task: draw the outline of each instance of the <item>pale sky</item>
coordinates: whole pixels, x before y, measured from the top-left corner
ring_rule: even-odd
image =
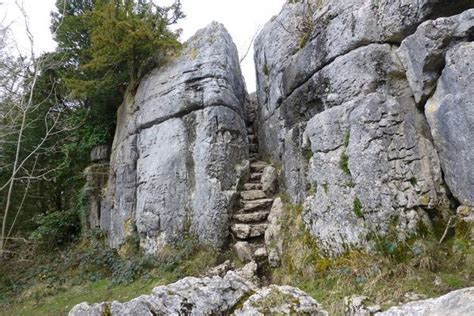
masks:
[[[245,53],[254,34],[273,16],[278,14],[285,0],[182,0],[184,13],[188,16],[179,22],[178,27],[183,29],[183,34],[181,40],[186,40],[198,30],[213,21],[217,21],[223,23],[231,34],[241,56]],[[30,18],[30,27],[35,38],[35,49],[36,53],[53,50],[55,46],[49,31],[50,13],[54,8],[55,0],[23,0],[27,12]],[[13,29],[14,35],[21,48],[25,50],[27,44],[21,17],[16,9],[14,0],[0,0],[4,4],[0,8],[0,19],[6,17],[4,21],[8,23],[13,22]],[[251,92],[255,90],[255,73],[252,50],[241,65],[246,82],[248,91]],[[170,0],[156,0],[160,4],[167,4],[174,1]]]

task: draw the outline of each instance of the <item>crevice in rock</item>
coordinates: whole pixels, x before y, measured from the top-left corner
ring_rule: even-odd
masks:
[[[177,118],[182,118],[194,112],[214,107],[225,107],[231,110],[244,120],[243,115],[233,107],[225,104],[216,104],[212,105],[203,107],[198,105],[194,105],[184,110],[171,115],[166,116],[158,118],[149,122],[139,125],[131,135],[138,134],[144,130],[163,123],[169,120]]]

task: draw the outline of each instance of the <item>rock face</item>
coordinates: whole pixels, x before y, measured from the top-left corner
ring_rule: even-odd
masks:
[[[436,91],[426,104],[425,110],[445,174],[445,179],[454,196],[464,205],[474,206],[474,83],[474,42],[458,44],[446,53],[446,65],[438,82]],[[473,16],[474,21],[474,10],[472,10]]]
[[[460,290],[454,291],[438,298],[416,301],[397,307],[393,307],[384,312],[374,314],[380,316],[399,316],[436,315],[471,315],[474,309],[474,288],[468,288]]]
[[[84,303],[78,304],[69,312],[69,316],[91,316],[110,315],[114,316],[129,315],[268,315],[269,312],[274,313],[293,315],[295,313],[309,315],[319,315],[323,316],[327,314],[315,300],[300,290],[289,286],[272,286],[260,289],[255,286],[249,279],[250,275],[247,270],[254,270],[250,274],[255,273],[256,263],[250,263],[239,271],[229,271],[222,277],[217,276],[200,278],[188,277],[170,285],[156,287],[150,295],[144,295],[125,303],[116,302],[92,304]]]
[[[259,105],[259,142],[266,157],[282,167],[284,186],[294,203],[304,204],[304,220],[327,254],[337,255],[352,247],[372,249],[371,237],[375,233],[403,240],[416,232],[420,224],[430,227],[430,218],[440,217],[448,207],[447,185],[459,202],[472,206],[472,167],[468,170],[472,155],[472,89],[466,86],[472,79],[472,56],[469,42],[473,40],[472,21],[473,1],[424,0],[415,2],[380,0],[329,0],[325,1],[292,1],[287,3],[279,15],[266,24],[256,41],[255,58],[258,83],[257,94]],[[421,112],[437,85],[436,93],[426,105],[426,117]],[[443,76],[453,84],[443,85]]]
[[[138,233],[141,245],[147,253],[157,253],[163,246],[181,241],[187,232],[194,234],[201,243],[219,247],[226,243],[229,232],[229,221],[239,183],[248,165],[248,150],[243,109],[247,97],[239,66],[237,51],[229,35],[222,25],[214,22],[193,37],[186,43],[181,55],[163,67],[153,71],[142,80],[134,96],[129,95],[119,110],[117,128],[111,155],[111,172],[101,218],[101,227],[107,234],[111,246],[119,247],[131,236]]]

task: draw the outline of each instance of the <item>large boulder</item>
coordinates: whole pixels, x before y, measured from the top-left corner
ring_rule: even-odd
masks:
[[[157,253],[165,245],[180,242],[188,232],[195,235],[201,243],[219,247],[225,245],[229,232],[229,221],[238,185],[248,165],[248,149],[243,110],[247,98],[236,49],[229,34],[221,24],[213,23],[198,32],[185,44],[182,53],[162,67],[154,70],[141,81],[135,95],[128,94],[118,113],[117,129],[112,150],[110,177],[101,216],[101,227],[106,232],[111,246],[120,248],[133,234],[138,234],[141,245],[147,253]]]
[[[313,155],[310,161],[309,180],[315,192],[306,201],[303,217],[312,234],[317,237],[323,250],[332,256],[346,251],[347,247],[370,248],[374,233],[383,235],[396,234],[397,239],[403,240],[416,232],[420,224],[430,225],[428,211],[435,212],[446,205],[446,195],[443,189],[441,173],[437,154],[429,138],[429,130],[422,114],[418,112],[412,98],[387,96],[379,93],[374,93],[323,112],[317,115],[308,122],[306,131],[307,143]]]
[[[416,101],[422,104],[428,97],[432,95],[445,64],[445,55],[448,50],[459,43],[470,41],[474,40],[474,9],[465,11],[461,14],[450,17],[427,21],[420,26],[413,35],[406,38],[402,43],[398,51],[401,59],[407,70],[407,77]]]
[[[428,101],[425,107],[425,113],[430,125],[435,144],[438,150],[446,181],[453,195],[464,205],[474,206],[474,42],[467,42],[456,45],[446,53],[446,65],[438,82],[435,93]]]
[[[374,314],[377,316],[401,316],[436,315],[442,315],[459,316],[472,315],[474,308],[474,288],[472,287],[451,292],[441,297],[430,299],[411,302],[398,307],[393,307],[386,311]]]
[[[322,309],[320,304],[306,293],[296,288],[289,286],[282,286],[273,285],[261,289],[247,299],[241,308],[235,311],[233,315],[240,316],[253,316],[276,315],[301,315],[322,316],[326,316],[329,314]]]
[[[224,277],[217,276],[200,278],[188,277],[166,286],[159,286],[153,289],[152,294],[148,295],[143,295],[128,302],[122,303],[116,301],[109,303],[102,303],[94,304],[82,303],[77,305],[69,312],[69,316],[83,316],[106,315],[116,316],[127,315],[210,315],[223,314],[230,311],[242,299],[254,292],[255,286],[247,280],[230,270]]]
[[[319,316],[324,316],[328,315],[314,299],[304,292],[294,287],[272,285],[268,287],[258,288],[253,284],[257,267],[255,263],[251,262],[239,270],[227,272],[223,277],[218,276],[198,278],[188,277],[171,284],[154,288],[151,295],[143,295],[130,301],[122,303],[116,301],[93,304],[83,303],[77,305],[69,312],[69,316],[94,316],[109,315],[113,316],[138,315],[268,315],[276,314],[281,315],[292,315],[299,314]]]

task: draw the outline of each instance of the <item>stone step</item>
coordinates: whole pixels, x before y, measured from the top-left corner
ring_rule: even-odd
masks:
[[[269,211],[260,211],[256,212],[248,213],[235,214],[232,218],[236,220],[243,223],[258,223],[266,220],[269,214]]]
[[[273,203],[273,199],[267,198],[263,199],[248,201],[242,201],[243,206],[241,210],[237,213],[248,213],[254,211],[260,210],[262,209],[271,207]]]
[[[256,144],[252,143],[250,143],[249,146],[249,151],[252,153],[258,153],[258,148]]]
[[[262,188],[262,184],[260,183],[246,183],[242,186],[244,186],[244,189],[248,191],[249,190],[261,190]]]
[[[260,181],[261,178],[263,173],[261,172],[257,172],[255,173],[251,173],[250,178],[252,180],[256,181]]]
[[[258,247],[254,252],[253,256],[254,260],[258,263],[262,263],[266,261],[268,256],[267,251],[265,247]]]
[[[231,230],[236,237],[240,239],[246,239],[264,236],[267,226],[266,222],[265,224],[234,224],[231,226]]]
[[[262,170],[271,164],[269,164],[263,161],[255,161],[250,164],[250,167],[253,172],[259,172],[264,171]]]
[[[254,200],[266,198],[266,195],[264,191],[258,190],[249,190],[247,191],[241,191],[240,194],[242,200]]]

